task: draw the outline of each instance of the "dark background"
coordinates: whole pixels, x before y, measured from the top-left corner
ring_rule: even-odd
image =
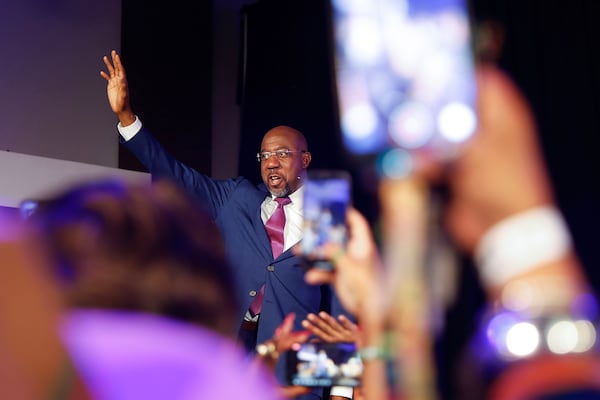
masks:
[[[597,210],[600,196],[597,180],[600,125],[600,61],[597,40],[600,36],[600,3],[596,0],[547,1],[539,0],[472,0],[471,7],[475,23],[488,20],[496,21],[503,29],[504,41],[498,62],[521,88],[531,104],[539,126],[540,137],[557,198],[574,236],[576,248],[594,287],[598,288],[599,281],[596,229],[600,224]],[[240,60],[237,99],[241,114],[239,173],[259,181],[259,169],[254,157],[264,132],[278,124],[292,125],[304,132],[309,142],[315,168],[346,168],[355,176],[355,205],[374,221],[377,214],[377,200],[369,187],[370,165],[358,165],[346,157],[337,134],[326,6],[325,0],[260,0],[240,8],[240,25],[247,33],[238,51]],[[204,173],[210,174],[212,27],[211,14],[214,3],[207,1],[190,2],[177,0],[158,5],[140,0],[123,0],[122,54],[126,60],[134,105],[144,122],[176,156]],[[475,323],[474,315],[481,306],[482,296],[473,271],[467,267],[461,277],[461,290],[456,305],[449,310],[446,336],[440,345],[441,379],[446,399],[456,397],[453,374],[458,354]],[[121,152],[120,167],[139,168],[129,154]]]

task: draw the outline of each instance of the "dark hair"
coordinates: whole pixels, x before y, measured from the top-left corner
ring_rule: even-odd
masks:
[[[149,312],[196,323],[228,335],[233,334],[237,303],[235,296],[233,275],[225,257],[223,241],[213,221],[205,210],[181,189],[169,181],[156,181],[151,184],[132,185],[116,180],[105,180],[77,185],[57,197],[41,201],[27,219],[39,234],[49,258],[54,274],[65,291],[69,306],[118,309]]]

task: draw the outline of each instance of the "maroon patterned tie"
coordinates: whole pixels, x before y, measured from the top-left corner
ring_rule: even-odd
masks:
[[[275,198],[278,205],[275,211],[266,223],[265,226],[267,233],[271,241],[271,246],[274,259],[275,259],[283,252],[284,244],[284,228],[286,219],[283,207],[292,201],[287,197]]]
[[[265,224],[265,228],[270,239],[273,256],[274,260],[283,252],[284,244],[284,230],[286,218],[283,207],[292,201],[287,197],[279,197],[274,200],[278,203],[278,205],[275,211]],[[264,284],[250,306],[250,310],[253,315],[256,315],[260,313],[262,305],[262,301],[264,293]]]

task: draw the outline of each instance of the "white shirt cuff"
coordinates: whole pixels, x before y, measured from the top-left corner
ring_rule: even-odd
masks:
[[[330,390],[330,395],[333,396],[338,396],[345,397],[349,399],[353,399],[353,389],[352,387],[340,386],[332,386]]]
[[[140,119],[136,115],[135,120],[133,123],[127,126],[123,126],[120,122],[117,124],[117,128],[120,134],[126,142],[131,139],[141,130],[142,126]]]

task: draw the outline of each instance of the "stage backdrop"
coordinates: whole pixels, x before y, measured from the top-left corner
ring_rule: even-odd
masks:
[[[118,144],[115,128],[115,119],[107,104],[104,80],[98,74],[103,65],[101,58],[112,49],[120,47],[121,0],[104,0],[100,2],[84,2],[73,0],[21,0],[17,1],[3,1],[0,6],[0,51],[3,56],[0,77],[0,149],[27,154],[114,167],[118,165]]]
[[[98,73],[103,66],[102,57],[112,49],[119,50],[121,39],[121,0],[105,0],[101,2],[83,2],[75,0],[21,0],[13,2],[4,1],[0,6],[0,51],[3,55],[0,73],[0,206],[16,207],[25,198],[39,198],[84,179],[112,176],[149,182],[148,174],[118,169],[118,138],[115,126],[116,120],[107,103],[105,82]]]

